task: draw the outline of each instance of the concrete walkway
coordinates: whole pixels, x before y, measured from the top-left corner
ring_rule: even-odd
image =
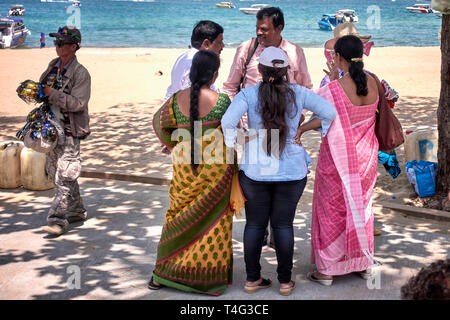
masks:
[[[315,267],[309,264],[310,250],[310,224],[314,171],[320,140],[319,133],[308,133],[303,142],[313,161],[305,190],[299,204],[295,222],[295,248],[293,276],[297,284],[296,290],[288,298],[280,296],[276,279],[276,259],[274,250],[265,247],[262,256],[263,276],[275,280],[272,288],[248,296],[243,290],[245,276],[242,239],[245,219],[235,219],[233,233],[234,257],[234,282],[224,294],[218,298],[180,292],[172,289],[164,289],[156,292],[148,290],[146,286],[156,259],[156,251],[168,203],[167,187],[119,181],[80,178],[82,195],[90,218],[83,223],[73,224],[67,234],[57,238],[50,237],[40,230],[44,224],[54,190],[35,192],[22,189],[0,190],[0,299],[212,299],[390,299],[399,299],[401,286],[422,267],[435,260],[450,257],[450,223],[403,216],[389,209],[375,207],[376,227],[383,229],[383,235],[375,238],[375,258],[383,263],[378,281],[369,285],[356,275],[337,277],[332,287],[324,287],[306,280],[305,275]],[[152,114],[158,108],[148,103],[114,105],[107,113],[94,113],[91,117],[92,135],[82,143],[83,169],[92,172],[171,179],[171,158],[160,153],[161,148],[151,126]],[[424,102],[436,105],[437,98],[424,98],[406,97],[396,106],[397,114],[406,128],[436,120],[435,108],[423,108]],[[11,140],[24,123],[24,117],[1,117],[0,141]],[[394,194],[380,189],[374,196],[374,202],[387,200],[402,203],[402,199],[392,200]],[[378,182],[393,181],[380,165]],[[395,182],[400,185],[407,184],[406,177],[403,173]],[[400,147],[399,154],[400,160],[403,152]],[[411,120],[411,113],[417,115]]]
[[[376,207],[376,221],[375,226],[383,230],[383,235],[375,238],[375,258],[383,264],[380,268],[379,278],[369,283],[355,275],[337,277],[332,287],[325,287],[309,281],[305,278],[306,273],[314,268],[309,262],[310,248],[310,211],[312,196],[312,181],[308,182],[307,189],[299,204],[295,222],[295,248],[293,278],[297,283],[297,288],[290,297],[281,297],[276,279],[276,259],[274,250],[266,247],[261,258],[264,276],[275,281],[272,288],[248,296],[243,290],[245,276],[242,239],[245,219],[235,219],[233,233],[234,257],[234,282],[221,297],[214,297],[186,293],[167,288],[157,291],[149,291],[146,285],[156,260],[156,250],[168,202],[167,187],[109,180],[89,179],[80,179],[82,195],[89,214],[89,219],[83,223],[72,224],[67,233],[57,238],[51,237],[39,230],[45,223],[53,191],[29,191],[22,189],[0,190],[0,299],[165,299],[170,300],[229,299],[234,300],[263,299],[399,299],[401,286],[422,267],[438,259],[449,257],[450,223],[407,217],[389,210]]]

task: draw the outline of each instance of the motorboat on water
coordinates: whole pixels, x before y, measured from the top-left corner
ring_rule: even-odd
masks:
[[[20,46],[24,43],[27,36],[32,34],[31,33],[24,24],[22,19],[16,18],[0,18],[0,48],[15,48]]]
[[[439,13],[431,8],[431,4],[414,4],[413,6],[407,7],[406,8],[407,11],[411,13],[422,14],[435,13]]]
[[[269,5],[267,4],[254,4],[249,8],[240,8],[239,10],[245,14],[252,15],[256,15],[258,11],[262,9],[262,8],[269,7]]]
[[[10,16],[23,16],[25,13],[25,9],[23,5],[18,5],[16,4],[11,6],[8,14]]]
[[[74,0],[72,6],[77,8],[81,7],[81,2],[77,0]]]
[[[221,3],[216,3],[216,6],[220,8],[235,8],[234,4],[231,2],[219,2]]]
[[[349,9],[341,9],[343,10],[338,10],[336,14],[337,16],[342,17],[344,22],[350,22],[355,23],[359,21],[358,17],[356,14],[355,10]]]
[[[344,19],[343,16],[340,16],[336,14],[323,14],[322,18],[318,22],[319,27],[321,30],[330,31],[334,30],[334,29],[338,24],[343,23],[344,23]]]

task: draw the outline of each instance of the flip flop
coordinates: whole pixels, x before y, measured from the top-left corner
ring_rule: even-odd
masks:
[[[161,284],[156,284],[153,279],[153,275],[148,283],[148,288],[151,290],[158,290],[166,286],[163,285]]]
[[[318,279],[318,278],[314,276],[314,272],[309,272],[307,275],[307,279],[309,279],[311,281],[319,283],[326,286],[331,286],[333,281],[332,279]]]
[[[265,279],[263,278],[260,284],[259,284],[255,286],[249,286],[245,285],[244,288],[245,292],[252,294],[261,289],[264,289],[269,287],[273,284],[272,283],[270,279]]]
[[[281,295],[285,296],[289,296],[295,288],[295,281],[291,281],[292,283],[292,285],[291,286],[286,288],[281,288],[280,286],[280,291],[279,289]]]

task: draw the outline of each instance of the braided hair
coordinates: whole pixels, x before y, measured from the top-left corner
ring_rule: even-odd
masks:
[[[284,149],[289,129],[285,117],[290,105],[294,104],[296,111],[297,109],[295,93],[287,81],[287,75],[288,67],[279,68],[269,67],[259,63],[259,70],[262,76],[262,82],[259,87],[258,92],[258,97],[262,122],[263,126],[267,131],[263,145],[267,154],[271,156],[271,151],[275,151],[275,156],[279,157]],[[278,150],[271,150],[271,129],[279,129],[279,137]],[[273,63],[279,62],[274,60]],[[295,110],[294,115],[297,114]]]
[[[193,58],[189,77],[191,82],[190,99],[190,123],[191,145],[191,169],[196,176],[198,164],[195,163],[195,147],[194,124],[198,120],[199,112],[198,108],[199,100],[199,94],[201,87],[210,83],[220,66],[220,58],[216,53],[206,50],[200,50],[195,54]]]
[[[368,92],[367,81],[367,77],[364,71],[363,72],[364,65],[362,61],[363,51],[363,44],[361,40],[357,37],[352,35],[348,35],[340,38],[336,41],[334,48],[335,52],[340,54],[346,61],[350,63],[349,69],[349,73],[351,77],[355,83],[357,88],[357,92],[356,92],[358,96],[367,96]]]

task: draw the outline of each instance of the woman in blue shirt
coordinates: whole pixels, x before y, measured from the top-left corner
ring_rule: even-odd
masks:
[[[309,130],[321,128],[324,136],[336,114],[335,109],[325,100],[302,86],[291,84],[287,81],[288,59],[284,51],[274,47],[269,47],[264,50],[259,59],[259,69],[263,79],[260,84],[243,89],[234,99],[221,121],[227,147],[234,148],[237,140],[241,140],[237,133],[237,125],[241,117],[247,112],[249,132],[245,139],[244,148],[239,166],[239,180],[245,197],[246,223],[244,234],[244,255],[247,277],[244,289],[248,294],[271,286],[271,280],[261,278],[261,267],[259,263],[265,230],[269,221],[273,229],[278,266],[277,270],[281,295],[289,295],[295,287],[295,282],[291,280],[294,242],[293,223],[296,208],[307,181],[308,166],[311,160],[303,147],[295,142],[294,138]],[[317,114],[313,120],[299,127],[300,119],[304,108]]]

